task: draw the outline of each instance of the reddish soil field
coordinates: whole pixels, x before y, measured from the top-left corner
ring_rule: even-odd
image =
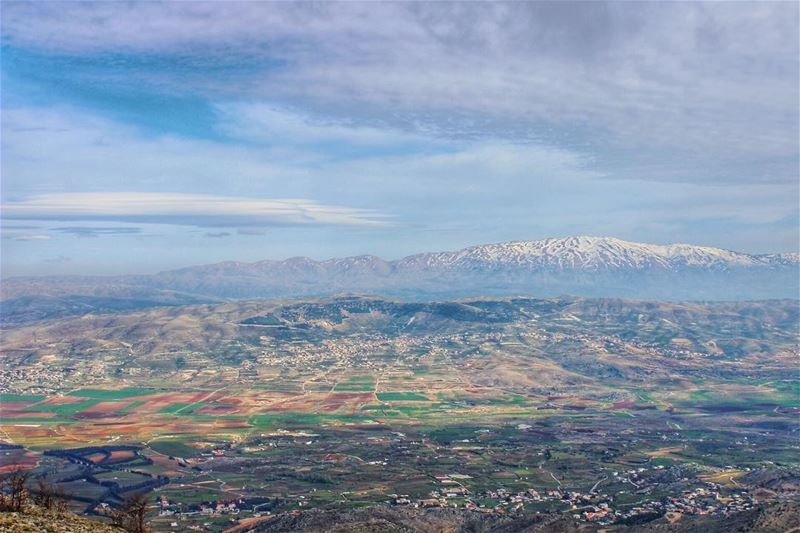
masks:
[[[201,392],[197,393],[167,393],[151,395],[147,396],[144,404],[134,408],[128,412],[128,415],[133,414],[157,413],[161,410],[170,406],[176,403],[192,404],[206,399],[208,393]]]
[[[29,469],[35,467],[37,463],[37,461],[35,457],[24,450],[14,449],[10,450],[4,450],[0,451],[0,475],[12,472],[18,469]]]
[[[0,413],[4,413],[8,410],[20,410],[36,402],[0,402]]]
[[[95,453],[88,456],[85,456],[85,458],[95,464],[97,464],[102,461],[106,458],[106,454],[104,453]]]
[[[70,396],[59,396],[49,398],[40,404],[43,405],[62,405],[79,403],[85,400],[81,398]]]
[[[107,462],[111,463],[116,462],[127,461],[132,459],[136,456],[136,452],[125,450],[116,450],[111,452],[110,456]]]
[[[81,411],[80,415],[87,415],[90,417],[98,415],[107,416],[115,414],[118,410],[132,402],[126,402],[109,401],[105,402],[101,402]]]
[[[302,392],[271,391],[270,391],[268,392],[260,392],[252,397],[253,400],[262,402],[266,401],[269,402],[280,401],[292,398],[300,397],[304,396]]]
[[[340,404],[334,403],[326,403],[320,406],[320,411],[328,413],[334,412],[339,410],[345,405],[344,402],[338,403]]]
[[[327,396],[324,394],[308,394],[304,395],[294,395],[292,399],[288,399],[273,403],[268,407],[269,411],[294,411],[305,412],[316,409],[318,405],[324,401]]]
[[[238,405],[230,404],[222,404],[217,403],[213,404],[207,405],[195,411],[197,414],[221,416],[222,415],[231,415],[239,413],[241,410]]]
[[[22,409],[7,409],[5,404],[1,412],[3,418],[7,418],[11,419],[16,418],[51,418],[57,416],[53,413],[44,411],[30,411]]]

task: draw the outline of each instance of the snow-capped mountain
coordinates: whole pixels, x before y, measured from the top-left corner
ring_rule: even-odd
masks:
[[[681,244],[659,245],[631,242],[611,237],[596,237],[579,236],[531,241],[519,241],[475,246],[454,252],[429,253],[410,256],[395,263],[401,268],[435,268],[458,269],[523,267],[527,269],[546,269],[595,271],[651,269],[656,268],[674,270],[690,267],[697,268],[716,268],[761,267],[798,262],[798,254],[751,255],[717,248]]]
[[[129,292],[140,298],[162,291],[198,298],[240,298],[322,296],[346,292],[369,293],[417,299],[522,295],[546,297],[559,295],[596,296],[675,300],[713,300],[787,298],[800,298],[800,253],[753,255],[716,248],[681,244],[660,245],[631,242],[611,237],[573,237],[481,245],[450,252],[423,253],[392,261],[369,255],[319,261],[302,256],[281,261],[269,260],[254,263],[228,262],[163,272],[153,275],[104,278],[20,278],[4,281],[3,298],[35,294],[54,296],[85,294],[119,297]]]

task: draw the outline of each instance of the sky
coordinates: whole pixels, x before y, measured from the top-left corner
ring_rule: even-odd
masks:
[[[797,2],[556,2],[502,3],[20,2],[2,2],[0,242],[2,276],[145,273],[197,264],[306,256],[319,259],[372,253],[390,260],[417,252],[451,250],[482,243],[582,235],[609,236],[650,243],[684,242],[758,253],[797,251],[800,246],[799,19]]]

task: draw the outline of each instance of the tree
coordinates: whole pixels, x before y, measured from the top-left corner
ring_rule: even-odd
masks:
[[[37,487],[33,498],[35,503],[46,510],[59,515],[65,513],[68,508],[68,498],[61,488],[54,484],[46,481],[41,478],[37,480]]]
[[[145,525],[145,520],[148,504],[148,497],[143,493],[136,493],[124,500],[122,504],[116,509],[112,515],[112,521],[114,525],[120,526],[132,533],[145,533],[148,531]]]
[[[62,515],[66,513],[69,509],[68,502],[69,502],[69,498],[63,490],[59,487],[54,487],[54,504],[53,509],[54,513],[58,515]]]
[[[23,510],[27,502],[29,495],[26,485],[30,475],[29,472],[17,471],[12,476],[10,482],[13,510],[18,512]]]
[[[54,495],[54,486],[41,478],[37,480],[37,487],[33,497],[34,502],[41,507],[48,511],[53,509],[55,500]]]
[[[20,470],[15,470],[3,479],[3,497],[2,506],[4,510],[15,512],[19,512],[23,510],[27,502],[29,494],[26,485],[31,473]]]

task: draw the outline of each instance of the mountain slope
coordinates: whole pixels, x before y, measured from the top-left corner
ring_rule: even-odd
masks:
[[[138,283],[148,287],[228,297],[328,295],[340,292],[374,292],[397,296],[439,298],[520,294],[546,296],[564,294],[669,299],[735,299],[797,297],[798,254],[751,255],[715,248],[682,244],[658,245],[635,243],[607,237],[572,237],[534,241],[522,241],[476,246],[457,251],[419,254],[388,262],[372,255],[320,261],[304,258],[252,263],[225,263],[166,272],[139,278]]]
[[[455,252],[448,252],[421,254],[404,258],[396,263],[398,267],[453,268],[495,267],[500,268],[515,266],[567,270],[630,270],[657,268],[672,270],[689,267],[710,268],[767,267],[793,262],[797,264],[797,254],[750,255],[716,248],[684,244],[656,245],[631,242],[609,237],[592,237],[581,236],[558,239],[548,239],[536,241],[521,241],[475,246]]]
[[[299,257],[282,261],[230,262],[178,269],[152,275],[103,277],[17,278],[5,280],[2,287],[4,314],[24,314],[26,308],[36,304],[36,297],[58,298],[80,295],[96,298],[137,298],[143,301],[172,303],[177,300],[210,301],[220,298],[236,298],[320,296],[346,292],[377,293],[398,297],[431,299],[477,296],[527,295],[545,297],[563,294],[669,300],[730,300],[798,297],[800,256],[796,253],[753,255],[715,248],[682,244],[660,245],[631,242],[609,237],[579,237],[512,242],[475,246],[452,252],[423,253],[391,261],[368,255],[322,261]],[[35,300],[20,303],[22,297]],[[64,305],[67,315],[71,306]]]
[[[46,512],[40,509],[28,509],[25,513],[7,512],[0,512],[0,531],[11,533],[29,533],[33,532],[44,533],[125,533],[122,528],[115,527],[98,520],[93,520],[70,513],[65,513],[58,515]]]

